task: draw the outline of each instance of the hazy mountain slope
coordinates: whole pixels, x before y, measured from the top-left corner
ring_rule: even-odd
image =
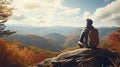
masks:
[[[107,36],[113,32],[117,29],[117,27],[105,28],[107,27],[103,28],[98,28],[100,40],[100,44],[102,44],[107,43]],[[72,47],[76,45],[77,45],[77,43],[79,39],[79,35],[78,34],[74,34],[69,36],[66,38],[65,44],[64,42],[64,47]],[[81,32],[81,30],[77,32],[80,34]]]
[[[43,36],[47,35],[51,33],[56,33],[61,34],[67,36],[74,34],[79,35],[77,34],[81,34],[80,33],[83,28],[79,27],[74,27],[60,26],[46,27],[40,27],[26,26],[7,26],[7,29],[14,30],[18,31],[17,32],[17,34],[22,34],[26,35],[29,34],[33,34],[41,36]],[[96,28],[99,30],[100,36],[101,37],[103,37],[111,33],[117,29],[119,27],[99,27],[101,28]]]
[[[64,44],[64,47],[71,47],[76,46],[79,39],[79,35],[73,35],[75,34],[68,36]]]
[[[12,29],[17,31],[17,33],[26,35],[29,34],[33,34],[45,37],[47,36],[48,38],[45,39],[51,40],[52,38],[52,42],[53,42],[57,43],[58,41],[58,44],[62,45],[63,43],[65,47],[71,47],[77,44],[78,39],[82,29],[84,28],[78,27],[62,27],[58,26],[54,27],[34,27],[26,26],[28,27],[24,26],[9,26],[6,28]],[[106,36],[107,36],[118,28],[119,27],[102,27],[100,28],[96,28],[98,29],[100,38],[102,38]],[[24,40],[28,39],[30,38],[27,38]],[[51,39],[48,39],[49,38]]]
[[[118,27],[105,27],[101,28],[98,28],[99,33],[100,37],[101,38],[107,36],[116,30]]]
[[[25,34],[23,35],[29,34],[33,34],[41,36],[43,36],[47,35],[51,33],[58,33],[63,35],[67,35],[67,36],[72,34],[75,33],[77,32],[75,31],[79,28],[73,27],[69,27],[61,26],[57,26],[53,27],[55,26],[51,27],[39,27],[25,26],[7,26],[7,29],[16,30],[17,32],[17,34]]]
[[[30,45],[42,48],[43,49],[49,50],[56,51],[62,50],[63,49],[60,45],[59,46],[57,42],[51,39],[46,38],[34,35],[13,35],[8,37],[7,38],[7,39],[17,41],[24,44],[29,45]]]
[[[60,46],[64,45],[66,38],[67,37],[57,33],[52,33],[45,36],[45,37],[53,39],[60,45],[62,45]]]

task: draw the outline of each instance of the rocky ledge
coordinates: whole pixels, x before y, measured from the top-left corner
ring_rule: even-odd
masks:
[[[97,48],[91,49],[93,48],[79,48],[81,49],[77,49],[73,51],[69,51],[62,53],[59,55],[55,57],[47,59],[38,64],[38,67],[119,67],[120,65],[120,55],[118,53],[103,49]]]

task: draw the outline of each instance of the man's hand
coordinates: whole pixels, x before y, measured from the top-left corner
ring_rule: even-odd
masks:
[[[78,44],[80,48],[83,48],[84,44],[82,42],[78,41]]]

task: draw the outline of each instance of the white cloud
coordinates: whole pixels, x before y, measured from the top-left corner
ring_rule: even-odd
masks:
[[[20,24],[27,25],[42,26],[52,26],[61,25],[65,26],[64,25],[68,26],[74,23],[74,21],[73,21],[75,18],[80,12],[80,8],[72,8],[65,6],[63,6],[62,2],[64,1],[62,0],[14,0],[13,6],[16,6],[14,7],[18,9],[14,12],[16,13],[13,13],[13,17],[10,19],[8,24]]]
[[[114,24],[112,25],[117,25],[115,24],[120,25],[120,13],[115,13],[117,14],[112,14],[112,15],[102,20],[104,22],[108,22]]]
[[[62,4],[63,2],[63,0],[14,0],[13,5],[14,6],[18,9],[13,14],[13,15],[11,19],[10,19],[8,24],[21,24],[25,25],[42,26],[55,26],[57,25],[66,26],[64,25],[69,26],[83,26],[83,23],[85,26],[85,22],[86,18],[92,18],[96,23],[94,24],[99,25],[101,24],[99,23],[102,23],[107,26],[113,26],[120,25],[119,19],[120,17],[120,0],[116,0],[109,4],[104,7],[103,7],[96,9],[96,10],[92,15],[89,11],[85,11],[83,14],[83,16],[78,14],[80,14],[80,8],[71,8]],[[106,2],[110,0],[105,0]],[[82,24],[80,25],[77,24]]]
[[[107,5],[107,6],[100,8],[97,9],[93,15],[94,18],[97,19],[105,18],[111,15],[112,14],[120,12],[120,0],[119,0],[112,2],[112,3]]]
[[[62,0],[54,0],[53,4],[54,8],[55,8],[59,9],[63,7],[62,4]]]
[[[74,15],[78,15],[80,12],[80,8],[70,9],[72,8],[67,8],[63,10],[61,14],[62,15],[68,15],[69,16]]]
[[[86,18],[91,18],[90,12],[89,11],[85,11],[83,15],[83,19],[86,20]]]
[[[10,17],[13,19],[19,21],[23,20],[27,18],[25,15],[21,14],[14,14]]]
[[[120,15],[120,0],[115,0],[117,1],[113,1],[113,2],[109,4],[104,7],[103,7],[96,9],[97,10],[93,13],[92,18],[95,18],[93,19],[98,20],[102,23],[107,22],[105,23],[109,23],[105,26],[116,26],[117,25],[118,27],[118,23],[120,26],[120,21],[119,17],[120,19],[119,13]]]

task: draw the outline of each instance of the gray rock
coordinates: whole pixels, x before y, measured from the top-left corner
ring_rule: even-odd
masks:
[[[112,61],[113,60],[115,60],[120,57],[117,53],[107,50],[98,48],[93,48],[95,49],[89,48],[80,48],[82,49],[77,49],[73,51],[69,51],[62,53],[56,57],[51,58],[47,59],[42,62],[38,64],[38,67],[112,67],[110,66],[114,67],[114,65]],[[118,64],[118,66],[120,62],[119,61],[115,64]]]

